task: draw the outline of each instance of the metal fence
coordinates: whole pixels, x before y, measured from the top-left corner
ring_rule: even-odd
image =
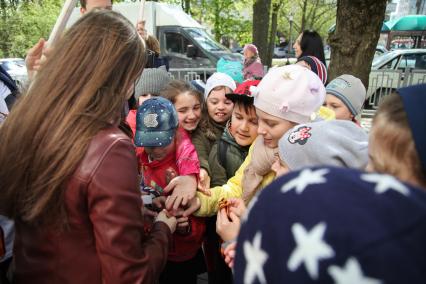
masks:
[[[209,76],[215,72],[216,72],[216,68],[170,68],[169,71],[170,77],[173,79],[187,81],[198,80],[202,80],[205,82]]]

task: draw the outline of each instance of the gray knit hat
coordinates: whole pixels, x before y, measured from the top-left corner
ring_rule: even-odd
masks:
[[[298,125],[289,130],[279,141],[279,154],[282,161],[288,166],[290,170],[297,170],[303,167],[324,165],[353,168],[361,169],[365,169],[368,162],[368,135],[364,130],[353,122],[344,120],[334,120],[330,121],[322,121]]]
[[[326,93],[333,95],[340,99],[348,108],[354,116],[358,115],[361,109],[366,98],[366,90],[361,80],[351,75],[344,74],[336,78],[329,83],[326,87]]]
[[[135,93],[134,95],[136,100],[143,94],[152,94],[158,96],[160,92],[171,80],[170,76],[164,67],[158,68],[145,68],[142,73],[139,79],[137,80],[135,88]]]

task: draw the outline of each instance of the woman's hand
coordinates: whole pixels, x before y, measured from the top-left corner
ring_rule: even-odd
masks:
[[[187,175],[185,176],[178,176],[172,179],[168,185],[164,188],[164,192],[167,193],[172,192],[170,196],[166,199],[166,210],[178,209],[180,207],[184,207],[188,204],[189,200],[193,199],[196,193],[197,183],[195,175]]]
[[[46,42],[42,37],[33,47],[28,50],[25,60],[29,80],[32,80],[34,77],[36,72],[40,70],[45,62],[48,56],[51,51],[51,49],[47,47]]]

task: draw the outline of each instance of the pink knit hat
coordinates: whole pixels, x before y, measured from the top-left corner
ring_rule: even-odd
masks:
[[[248,50],[255,54],[256,55],[258,55],[258,51],[257,47],[253,44],[246,44],[244,47],[243,52],[247,50]]]
[[[319,109],[325,100],[326,93],[324,85],[316,74],[306,68],[299,65],[287,65],[287,66],[271,68],[257,87],[251,87],[252,94],[254,95],[254,106],[259,109],[271,115],[290,121],[297,123],[308,123],[311,119],[311,115]]]

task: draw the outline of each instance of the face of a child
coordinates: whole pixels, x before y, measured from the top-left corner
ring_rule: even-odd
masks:
[[[234,105],[232,101],[226,98],[225,93],[231,93],[231,89],[230,91],[229,88],[223,88],[211,91],[207,99],[207,108],[209,116],[217,123],[222,124],[226,123],[226,122],[231,116]]]
[[[232,114],[230,131],[232,135],[240,146],[246,146],[251,145],[257,136],[258,122],[257,116],[254,107],[249,108],[248,113],[243,105],[239,104],[235,104]]]
[[[279,140],[288,130],[296,125],[296,123],[288,121],[266,113],[256,108],[256,112],[258,117],[258,134],[263,136],[265,146],[272,148],[277,148]]]
[[[189,93],[182,93],[176,97],[176,100],[174,105],[178,114],[179,125],[188,131],[192,131],[196,129],[200,120],[201,116],[201,104],[197,97],[194,96]]]
[[[155,97],[154,95],[150,94],[143,94],[139,96],[138,100],[138,104],[141,105],[142,105],[143,102],[151,98]]]
[[[175,144],[173,140],[170,144],[164,147],[145,147],[144,149],[152,161],[160,161],[166,158],[169,154],[174,152],[175,150]]]
[[[327,94],[323,106],[330,109],[334,111],[336,119],[343,120],[352,120],[353,116],[349,109],[347,107],[340,99],[333,95],[329,94]]]

